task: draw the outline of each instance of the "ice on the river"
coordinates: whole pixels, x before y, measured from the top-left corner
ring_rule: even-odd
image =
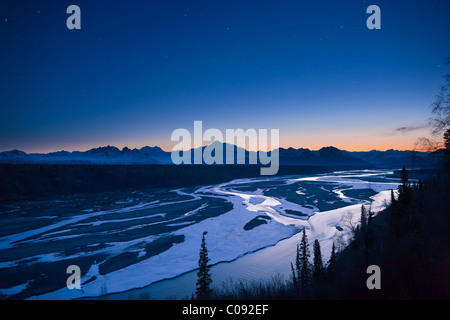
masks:
[[[232,210],[220,215],[196,223],[171,221],[171,226],[180,226],[170,235],[184,235],[184,241],[159,254],[107,274],[101,275],[98,264],[93,264],[83,277],[81,290],[70,290],[65,287],[59,290],[32,297],[32,299],[70,299],[99,296],[108,293],[121,292],[135,288],[143,287],[160,280],[174,277],[197,268],[198,254],[203,233],[207,231],[206,238],[211,264],[234,260],[244,255],[266,247],[273,246],[284,239],[296,239],[301,229],[305,226],[310,241],[317,239],[321,242],[322,250],[325,260],[331,248],[331,244],[339,230],[335,227],[342,225],[344,219],[351,219],[355,224],[359,218],[361,202],[356,204],[342,193],[342,189],[374,189],[377,194],[372,197],[372,210],[376,212],[383,208],[385,198],[389,198],[391,189],[396,189],[399,184],[391,182],[372,182],[364,181],[365,177],[379,175],[384,172],[370,171],[352,175],[347,172],[342,174],[320,175],[297,178],[274,178],[289,185],[302,181],[312,181],[342,185],[341,189],[332,189],[348,206],[342,208],[321,212],[316,206],[305,207],[287,200],[265,195],[261,189],[251,192],[238,191],[230,187],[236,183],[249,184],[256,182],[267,181],[271,179],[241,179],[218,185],[199,188],[190,193],[182,189],[173,190],[180,196],[190,196],[189,202],[204,197],[217,197],[231,202],[233,206]],[[70,224],[80,223],[87,218],[108,214],[110,211],[84,213],[42,228],[0,238],[0,249],[12,248],[16,241]],[[153,236],[117,243],[109,242],[107,248],[100,249],[111,254],[119,254],[133,249],[136,243],[146,241],[150,242],[154,240]],[[250,230],[243,230],[246,224],[260,215],[267,215],[271,220]],[[120,213],[162,205],[158,201],[120,209]],[[47,259],[51,262],[58,258],[58,253],[51,253],[37,257],[41,261]],[[24,285],[9,289],[3,289],[0,293],[5,295],[25,289]],[[116,220],[89,221],[90,225],[114,224]],[[208,205],[204,204],[196,209],[186,212],[185,217],[197,214]],[[287,213],[286,210],[301,212],[306,215],[301,217]],[[304,195],[304,188],[298,188],[297,195]],[[124,219],[128,221],[139,220],[146,217]],[[140,249],[139,255],[144,256],[146,252]],[[81,256],[82,252],[71,257]]]

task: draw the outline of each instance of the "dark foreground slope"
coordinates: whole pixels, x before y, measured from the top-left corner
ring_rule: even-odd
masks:
[[[368,231],[356,235],[354,240],[349,247],[340,254],[336,264],[336,278],[326,294],[332,298],[357,299],[446,299],[450,299],[450,228],[450,209],[448,197],[450,193],[450,178],[448,171],[427,180],[423,185],[412,187],[411,196],[405,200],[400,199],[392,204],[384,211],[374,218]],[[369,265],[378,265],[381,270],[381,290],[367,290],[366,281],[369,276],[366,272]]]
[[[343,251],[337,254],[337,258],[333,268],[328,267],[318,280],[310,279],[307,284],[295,287],[291,281],[277,276],[265,283],[237,283],[225,288],[216,288],[214,299],[300,299],[365,300],[370,299],[397,300],[426,300],[431,299],[450,300],[450,208],[449,204],[450,186],[450,170],[444,170],[419,185],[411,185],[408,197],[396,200],[388,207],[370,219],[366,228],[362,231],[360,226],[354,226],[353,240]],[[381,289],[369,290],[366,283],[371,274],[367,274],[367,268],[372,265],[380,266],[381,274]],[[309,243],[311,255],[313,254],[313,245]],[[294,262],[295,257],[285,263]]]

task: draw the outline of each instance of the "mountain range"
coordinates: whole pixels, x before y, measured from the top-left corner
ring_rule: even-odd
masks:
[[[378,167],[389,167],[410,166],[422,167],[427,164],[432,165],[437,162],[433,153],[410,151],[389,150],[385,151],[350,152],[330,146],[313,151],[309,149],[279,148],[280,165],[322,165],[345,166]],[[28,153],[18,150],[0,152],[0,163],[27,164],[149,164],[173,164],[171,158],[171,152],[165,151],[158,147],[151,147],[147,146],[140,149],[130,149],[126,147],[121,150],[113,146],[105,146],[91,149],[87,151],[61,151],[43,154],[39,153]],[[248,159],[253,152],[238,147],[234,145],[227,145],[234,148],[235,164],[238,158],[238,150],[242,151],[245,156],[245,163],[249,163]],[[215,148],[222,148],[224,156],[227,144],[215,141]],[[191,149],[191,159],[194,159],[195,149]]]

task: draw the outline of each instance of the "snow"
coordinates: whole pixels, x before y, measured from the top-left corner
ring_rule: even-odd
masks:
[[[149,215],[145,216],[141,216],[132,218],[116,219],[110,220],[105,220],[92,222],[86,223],[81,223],[73,226],[89,225],[92,226],[98,226],[103,224],[114,223],[119,223],[128,221],[139,220],[143,220],[152,218],[157,217],[165,217],[166,214],[164,213],[160,213],[158,214]]]
[[[104,211],[100,211],[92,213],[88,213],[74,216],[44,227],[27,231],[21,233],[15,234],[0,238],[0,247],[2,250],[13,247],[13,243],[26,239],[33,236],[66,226],[90,218],[107,214],[127,212],[136,210],[141,209],[149,208],[155,206],[158,201],[146,203],[141,203],[137,205],[129,207],[119,209]]]
[[[343,191],[348,190],[354,189],[351,187],[349,188],[337,189],[333,190],[334,194],[335,192],[341,200],[347,203],[353,203],[352,199],[348,197],[343,194]]]
[[[175,223],[171,224],[167,224],[167,226],[172,227],[180,226],[189,225],[195,223],[194,221],[185,221],[187,222]]]
[[[30,282],[28,282],[8,288],[4,289],[0,289],[0,295],[7,296],[11,296],[19,293],[26,289],[29,283]]]
[[[211,263],[217,263],[221,261],[231,261],[248,252],[254,251],[268,245],[273,245],[282,238],[287,238],[298,232],[297,228],[274,222],[270,222],[248,231],[243,230],[243,226],[258,215],[258,211],[252,212],[243,207],[240,198],[236,197],[231,198],[234,208],[227,213],[214,218],[208,219],[181,229],[172,234],[177,235],[185,235],[185,241],[174,245],[169,250],[145,260],[97,278],[83,286],[81,290],[68,290],[64,288],[54,292],[35,297],[37,299],[71,299],[89,296],[100,296],[104,291],[104,282],[107,283],[107,292],[120,292],[130,288],[137,288],[145,286],[153,282],[163,279],[171,278],[190,270],[197,268],[198,252],[203,232],[208,232],[206,235]]]
[[[207,204],[206,203],[204,204],[198,208],[197,208],[194,210],[188,212],[184,214],[184,217],[189,216],[195,215],[196,214],[201,210],[207,207]]]
[[[82,290],[69,290],[65,287],[59,290],[32,297],[32,299],[70,299],[99,296],[106,293],[122,292],[134,288],[140,288],[160,280],[172,278],[197,268],[198,253],[203,232],[207,232],[206,237],[211,265],[224,261],[232,261],[245,255],[265,248],[273,254],[265,260],[275,259],[274,264],[284,261],[289,267],[289,260],[280,258],[287,253],[280,249],[274,253],[274,249],[298,240],[300,230],[306,228],[310,243],[316,239],[320,241],[325,262],[328,259],[332,243],[336,236],[341,235],[344,239],[349,236],[349,230],[338,231],[336,226],[343,227],[345,219],[350,219],[354,223],[358,222],[361,204],[343,195],[342,191],[346,189],[372,189],[378,193],[372,197],[372,211],[377,211],[383,208],[385,199],[389,199],[391,189],[396,189],[399,184],[390,182],[370,183],[359,178],[383,174],[387,172],[367,172],[359,174],[346,173],[303,177],[295,179],[290,178],[258,179],[240,179],[214,186],[202,187],[191,193],[178,189],[172,191],[180,195],[189,197],[189,199],[173,202],[160,203],[156,201],[108,211],[91,212],[71,217],[42,228],[0,238],[0,249],[13,247],[13,243],[38,234],[79,222],[85,219],[117,212],[128,212],[173,203],[187,202],[200,199],[205,196],[221,198],[231,202],[233,209],[221,215],[198,222],[176,222],[186,216],[198,215],[207,207],[206,203],[180,217],[164,221],[173,223],[168,225],[182,227],[169,235],[184,235],[184,241],[176,244],[166,251],[105,275],[100,275],[98,264],[94,264],[82,278]],[[283,181],[286,185],[304,181],[313,181],[336,185],[341,189],[332,189],[342,200],[348,203],[346,207],[322,212],[316,207],[305,207],[287,200],[264,195],[261,189],[251,192],[243,192],[230,188],[238,183],[249,184],[262,181]],[[95,253],[119,254],[125,252],[138,252],[139,258],[146,255],[145,249],[137,249],[138,244],[153,242],[159,236],[148,236],[124,242],[109,242]],[[82,255],[81,253],[70,256],[63,256],[57,252],[33,257],[40,261],[54,261],[64,259],[72,259]],[[266,215],[272,219],[250,230],[244,230],[243,226],[259,215]],[[93,225],[138,220],[164,214],[112,220],[103,220],[89,223]],[[307,216],[297,216],[287,213],[286,209],[301,212]],[[124,230],[140,229],[143,224],[138,224]],[[24,263],[28,258],[11,264]],[[153,222],[145,225],[159,224],[163,222]],[[59,239],[72,236],[59,235]],[[302,189],[296,194],[304,194]]]

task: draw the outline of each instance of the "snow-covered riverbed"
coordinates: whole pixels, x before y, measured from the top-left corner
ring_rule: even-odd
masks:
[[[371,205],[374,212],[383,208],[384,200],[389,198],[391,189],[397,189],[398,183],[392,180],[388,171],[364,171],[337,172],[332,174],[295,177],[277,177],[236,180],[219,185],[178,190],[161,195],[150,195],[148,201],[137,203],[123,199],[117,201],[121,207],[107,210],[85,210],[66,216],[54,216],[44,212],[33,217],[40,222],[39,227],[23,229],[17,227],[13,233],[0,237],[0,278],[10,275],[17,278],[7,281],[0,280],[0,294],[6,297],[19,297],[35,299],[70,299],[92,297],[127,291],[126,295],[138,296],[137,292],[149,292],[152,298],[183,297],[191,295],[193,275],[188,272],[196,268],[202,233],[207,232],[206,239],[213,270],[213,278],[216,285],[227,278],[249,280],[267,278],[276,273],[287,274],[299,239],[299,233],[305,226],[310,241],[320,240],[324,260],[328,260],[332,242],[338,237],[346,239],[346,230],[343,224],[344,219],[358,220],[361,204]],[[82,272],[82,290],[70,290],[66,288],[66,267],[79,261]],[[34,294],[38,280],[42,283],[39,294]],[[14,221],[13,213],[0,215]],[[60,277],[52,279],[52,273],[58,273]],[[46,279],[53,284],[45,288]],[[158,281],[176,277],[172,280]]]

